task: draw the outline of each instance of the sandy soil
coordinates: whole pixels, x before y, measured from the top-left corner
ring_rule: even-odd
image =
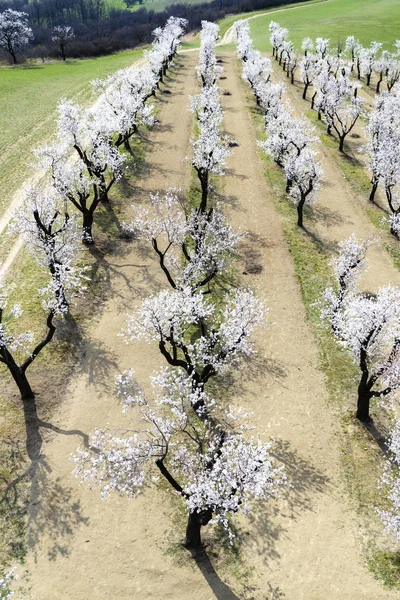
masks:
[[[245,522],[244,563],[255,568],[246,581],[238,581],[216,572],[210,562],[197,563],[181,553],[171,553],[180,537],[174,530],[174,508],[162,491],[155,494],[148,489],[135,500],[114,497],[102,502],[97,491],[87,491],[72,477],[69,456],[96,426],[127,424],[112,393],[116,373],[133,365],[138,381],[147,389],[149,374],[162,364],[158,349],[139,343],[127,347],[117,336],[124,324],[124,316],[143,296],[166,286],[152,254],[135,243],[125,244],[116,255],[102,258],[102,266],[110,271],[110,297],[101,316],[89,331],[84,361],[53,424],[63,430],[63,434],[46,433],[28,510],[30,550],[22,583],[27,590],[25,597],[34,600],[140,599],[203,600],[277,600],[388,600],[399,596],[382,589],[365,567],[356,535],[357,524],[341,481],[340,455],[322,374],[318,370],[317,349],[306,319],[292,262],[257,153],[255,132],[247,108],[235,58],[224,54],[225,80],[220,83],[232,94],[223,96],[227,132],[240,144],[233,151],[223,183],[228,216],[236,228],[249,231],[242,255],[242,267],[244,280],[254,287],[269,307],[268,326],[258,334],[258,357],[237,373],[232,391],[233,400],[254,411],[254,421],[263,436],[276,439],[275,454],[285,465],[293,487],[280,499],[259,507],[250,521]],[[172,186],[185,188],[190,181],[190,164],[182,159],[190,153],[189,140],[193,124],[186,97],[197,90],[194,66],[198,54],[189,53],[180,57],[181,65],[170,82],[170,95],[163,94],[159,125],[149,136],[146,173],[134,192],[134,198],[142,202],[149,192]],[[318,234],[334,236],[332,227],[320,218]],[[347,189],[344,182],[333,194],[344,194]],[[331,171],[332,184],[338,175]]]
[[[314,340],[306,321],[292,262],[283,237],[280,219],[275,212],[271,194],[265,183],[256,152],[256,144],[239,79],[238,64],[225,54],[226,81],[222,83],[232,95],[223,97],[226,110],[225,121],[228,132],[239,144],[229,162],[230,170],[225,181],[225,190],[230,200],[229,219],[235,225],[245,224],[250,233],[243,255],[243,270],[248,271],[252,263],[262,269],[259,274],[245,276],[270,309],[268,329],[259,336],[259,353],[256,374],[253,370],[240,379],[240,396],[255,413],[254,421],[264,434],[278,440],[276,454],[286,465],[294,487],[284,500],[274,503],[255,519],[251,529],[259,535],[250,535],[246,550],[250,562],[257,565],[257,579],[264,590],[271,586],[289,600],[364,599],[398,597],[383,590],[366,569],[355,534],[357,526],[341,481],[339,447],[327,402],[322,373],[317,370],[318,358]],[[328,210],[341,210],[337,203],[347,192],[346,186],[333,170],[329,170],[323,196]],[[318,222],[318,234],[335,240],[340,231],[321,218]],[[349,229],[362,216],[348,211],[343,219]]]

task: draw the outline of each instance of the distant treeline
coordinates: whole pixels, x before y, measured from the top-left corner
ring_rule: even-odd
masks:
[[[152,38],[151,33],[156,27],[163,25],[168,17],[172,15],[186,18],[189,23],[188,31],[200,28],[202,20],[216,21],[229,14],[234,14],[289,4],[287,0],[214,0],[210,3],[192,4],[173,4],[163,12],[153,12],[140,7],[137,11],[107,9],[104,0],[33,0],[29,2],[25,0],[0,0],[0,12],[8,8],[28,13],[30,25],[34,34],[34,41],[25,51],[26,56],[43,58],[57,55],[57,49],[51,40],[51,28],[60,24],[72,26],[75,32],[75,38],[68,44],[67,53],[69,57],[89,57],[107,54],[151,42]]]

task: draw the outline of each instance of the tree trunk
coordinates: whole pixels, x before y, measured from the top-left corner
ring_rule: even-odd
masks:
[[[304,101],[305,99],[306,101],[306,96],[308,88],[310,84],[309,83],[305,83],[305,84],[302,97]],[[313,109],[313,106],[312,107]]]
[[[208,192],[208,181],[209,177],[208,175],[208,171],[205,171],[201,173],[198,170],[198,175],[201,185],[202,195],[200,209],[201,212],[205,212],[207,208]]]
[[[22,398],[24,400],[30,399],[34,399],[35,396],[32,390],[25,373],[16,366],[15,367],[9,366],[9,369],[12,375],[12,376],[18,387]]]
[[[373,202],[375,197],[376,191],[377,190],[379,181],[377,180],[373,180],[372,182],[372,186],[369,198],[369,201]]]
[[[344,152],[344,144],[345,136],[340,136],[340,140],[339,149],[340,152]]]
[[[312,111],[314,109],[315,99],[317,92],[314,92],[314,93],[312,97],[311,103],[311,107]]]
[[[382,80],[382,75],[381,73],[380,78],[377,83],[376,89],[376,93],[379,93],[380,91],[380,87]]]
[[[369,413],[370,405],[371,394],[366,388],[365,382],[362,379],[359,385],[358,390],[358,396],[357,407],[356,418],[363,422],[369,422],[372,420]]]
[[[89,212],[85,212],[83,216],[82,242],[88,246],[94,245],[94,241],[92,235],[93,217],[93,213]]]
[[[209,508],[208,510],[203,510],[199,512],[195,512],[189,513],[186,531],[186,535],[182,545],[189,548],[197,547],[201,546],[201,527],[208,524],[212,517],[212,512]]]
[[[297,212],[298,216],[297,225],[302,228],[303,226],[303,209],[305,200],[301,200],[297,206]]]
[[[369,74],[371,73],[367,74],[366,83],[369,88],[370,84],[371,74]]]

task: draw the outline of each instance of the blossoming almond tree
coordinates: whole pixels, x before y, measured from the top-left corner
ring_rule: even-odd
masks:
[[[200,182],[202,195],[200,206],[200,212],[204,213],[211,208],[208,204],[209,186],[210,174],[222,175],[224,173],[225,159],[230,154],[229,147],[229,139],[221,132],[221,127],[223,112],[220,105],[218,88],[213,85],[204,88],[200,94],[191,98],[190,108],[196,114],[198,121],[199,134],[196,140],[192,140],[193,156],[192,164],[196,171]]]
[[[199,61],[197,67],[197,72],[204,88],[215,85],[222,72],[222,68],[218,65],[216,56],[215,55],[215,45],[219,35],[219,26],[215,23],[206,21],[202,21],[202,28],[200,34],[200,44]]]
[[[234,290],[226,295],[223,306],[218,305],[202,293],[194,295],[190,287],[171,291],[163,291],[156,295],[145,299],[136,314],[129,315],[126,328],[123,332],[127,342],[142,339],[149,342],[157,342],[161,353],[170,366],[178,367],[191,377],[196,386],[203,389],[210,378],[224,371],[241,357],[251,355],[253,351],[250,336],[254,329],[261,323],[264,313],[263,304],[259,302],[250,290]],[[192,334],[195,329],[199,332],[194,340]]]
[[[47,332],[43,337],[40,342],[34,345],[34,335],[30,332],[14,333],[11,326],[13,321],[19,319],[23,313],[20,304],[15,304],[9,308],[8,303],[8,293],[3,284],[0,284],[0,362],[6,366],[18,387],[22,399],[34,399],[34,393],[27,378],[26,371],[46,345],[50,343],[55,333],[55,326],[53,322],[54,318],[57,313],[57,302],[54,306],[47,309],[47,315],[46,324]]]
[[[32,30],[28,25],[28,14],[25,12],[21,12],[10,9],[7,9],[0,13],[0,48],[9,53],[12,58],[14,64],[17,64],[17,52],[27,45],[33,38],[33,34]]]
[[[207,286],[207,293],[210,292],[210,283],[216,274],[224,270],[238,242],[240,236],[234,233],[221,212],[215,209],[210,214],[202,213],[197,209],[190,209],[178,195],[178,191],[171,189],[162,196],[158,193],[150,196],[151,208],[133,206],[135,217],[134,221],[126,227],[138,236],[150,241],[159,259],[160,265],[173,289],[188,287],[192,289],[193,293]]]
[[[298,155],[290,154],[285,158],[284,170],[289,186],[289,193],[291,197],[296,205],[298,217],[297,224],[299,227],[303,227],[303,212],[305,204],[311,204],[315,197],[320,185],[320,182],[323,172],[317,160],[315,152],[309,148],[304,148]]]
[[[152,96],[157,82],[156,78],[150,69],[126,69],[118,72],[103,80],[96,80],[92,82],[94,89],[101,92],[100,101],[97,109],[108,123],[110,128],[117,137],[113,143],[118,148],[123,144],[127,151],[133,154],[129,141],[132,136],[136,133],[140,125],[152,126],[155,122],[153,105],[146,105],[146,101]]]
[[[42,187],[30,188],[24,206],[16,212],[12,225],[12,231],[23,234],[27,243],[27,247],[39,265],[50,272],[50,283],[38,292],[43,297],[46,309],[54,308],[57,314],[66,314],[69,310],[68,294],[75,291],[83,292],[85,288],[85,268],[78,265],[79,247],[79,238],[78,225],[75,217],[68,214],[66,204],[54,189],[47,190]],[[56,303],[54,307],[54,298]]]
[[[359,274],[363,267],[365,254],[368,244],[358,244],[353,235],[349,240],[341,244],[341,252],[335,266],[335,274],[338,284],[336,289],[328,288],[325,293],[322,317],[331,327],[336,339],[349,353],[360,369],[360,378],[358,386],[357,418],[364,422],[370,421],[370,402],[372,398],[390,398],[400,386],[400,289],[391,286],[381,287],[376,294],[366,294],[358,291],[356,285]]]
[[[68,198],[83,215],[83,225],[82,240],[87,245],[93,245],[92,229],[94,213],[100,202],[108,201],[108,193],[114,183],[121,178],[124,159],[112,142],[113,131],[112,126],[102,115],[90,110],[85,111],[72,101],[62,100],[59,105],[58,136],[65,148],[63,155],[69,157],[71,149],[75,150],[78,160],[69,164],[64,158],[60,158],[56,175],[58,188],[65,186],[68,180],[83,183],[77,187],[63,191]]]
[[[373,201],[379,184],[382,180],[389,206],[393,214],[397,214],[396,189],[399,178],[400,155],[399,151],[400,141],[400,122],[399,115],[400,101],[397,94],[383,93],[376,97],[367,127],[368,141],[365,150],[368,156],[369,164],[372,174],[370,200]]]
[[[234,536],[229,526],[228,516],[240,512],[247,514],[251,509],[251,502],[255,499],[267,500],[284,481],[282,469],[276,466],[270,455],[270,444],[263,443],[259,438],[245,436],[246,424],[242,423],[241,412],[229,408],[221,411],[214,400],[202,392],[194,391],[190,379],[172,370],[165,370],[153,379],[156,400],[148,401],[133,378],[133,370],[123,374],[118,381],[118,391],[125,408],[133,406],[139,410],[143,425],[139,431],[127,431],[97,430],[88,449],[79,448],[74,460],[76,465],[75,472],[89,487],[100,487],[104,498],[112,492],[134,497],[139,493],[145,481],[149,480],[155,466],[174,492],[183,499],[189,512],[184,544],[187,548],[201,546],[201,528],[211,522],[220,522],[227,530],[232,540]],[[207,409],[207,418],[202,418],[193,408],[200,394]]]
[[[58,45],[63,61],[66,61],[66,48],[69,43],[75,36],[73,28],[70,26],[57,26],[53,28],[51,37],[52,41]]]
[[[345,139],[352,130],[360,116],[364,115],[363,102],[360,98],[356,98],[354,93],[355,85],[351,80],[345,68],[339,78],[330,77],[325,90],[325,101],[323,111],[328,124],[328,134],[333,128],[339,139],[339,151],[344,153],[344,143]]]

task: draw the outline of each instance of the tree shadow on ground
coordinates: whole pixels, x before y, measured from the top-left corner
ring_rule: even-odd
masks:
[[[10,481],[3,481],[0,499],[0,505],[6,506],[8,511],[19,511],[27,515],[26,524],[26,541],[36,560],[42,539],[46,533],[50,541],[47,547],[48,555],[50,560],[56,560],[58,556],[69,556],[69,539],[74,533],[75,529],[83,525],[88,526],[89,519],[82,514],[80,502],[74,499],[74,490],[63,483],[61,478],[51,478],[52,469],[42,451],[43,442],[42,429],[49,430],[61,435],[76,436],[82,439],[84,445],[88,447],[88,435],[79,430],[64,430],[40,419],[38,415],[35,399],[23,400],[23,405],[26,434],[26,452],[29,462],[24,471]]]
[[[279,491],[279,498],[270,500],[266,503],[262,501],[256,503],[254,509],[248,516],[253,530],[258,532],[255,541],[259,554],[263,556],[266,564],[270,558],[279,559],[280,555],[277,549],[277,541],[287,530],[285,524],[290,520],[296,520],[303,515],[305,511],[314,511],[313,502],[314,497],[327,492],[330,481],[329,477],[323,473],[308,460],[301,456],[296,450],[292,448],[289,441],[283,440],[276,440],[271,449],[271,454],[279,464],[283,465],[287,480],[290,485],[281,487]]]
[[[204,547],[189,550],[195,562],[214,594],[217,600],[241,600],[240,597],[235,594],[228,585],[223,582],[217,573]]]

